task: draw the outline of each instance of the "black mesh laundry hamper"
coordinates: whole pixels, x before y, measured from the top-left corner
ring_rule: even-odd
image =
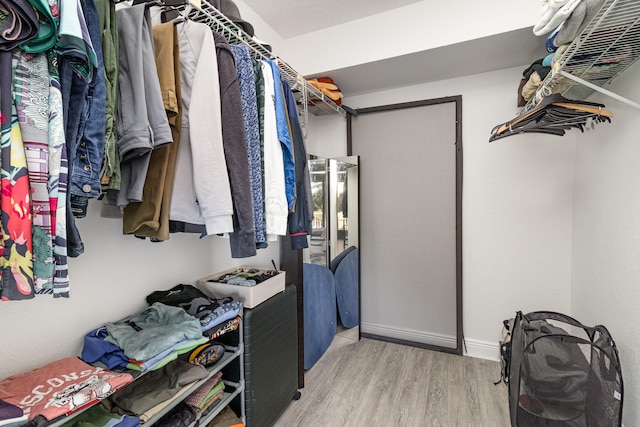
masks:
[[[524,315],[518,311],[511,327],[510,348],[507,373],[509,392],[509,402],[512,427],[548,426],[553,427],[612,427],[621,425],[623,393],[623,384],[618,354],[615,344],[608,331],[604,326],[587,327],[569,316],[552,312],[533,312]]]

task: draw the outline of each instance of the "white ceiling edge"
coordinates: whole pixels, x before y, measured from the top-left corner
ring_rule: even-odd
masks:
[[[261,40],[272,46],[274,53],[278,55],[283,52],[286,52],[285,40],[275,31],[276,30],[258,14],[243,0],[234,0],[234,3],[238,6],[242,19],[250,23],[254,28],[256,37]]]
[[[384,12],[410,4],[419,2],[424,0],[325,0],[321,1],[313,0],[281,0],[265,2],[264,0],[244,0],[244,2],[263,18],[284,39],[331,27],[365,17]]]

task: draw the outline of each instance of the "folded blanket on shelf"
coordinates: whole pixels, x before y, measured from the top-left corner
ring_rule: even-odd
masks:
[[[589,22],[591,22],[601,8],[604,3],[604,0],[582,0],[570,16],[565,21],[554,40],[553,44],[557,47],[567,43],[570,43],[582,32]]]
[[[544,3],[542,10],[542,15],[540,19],[535,25],[533,29],[533,33],[538,36],[544,35],[554,30],[564,21],[569,17],[582,0],[570,0],[560,7],[554,7],[549,3]]]

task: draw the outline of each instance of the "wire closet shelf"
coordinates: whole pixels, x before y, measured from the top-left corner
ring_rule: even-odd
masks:
[[[546,96],[559,92],[568,99],[584,100],[596,90],[640,108],[640,105],[600,88],[610,83],[616,77],[622,73],[640,57],[640,0],[605,0],[597,14],[573,41],[555,64],[532,98],[523,108],[520,115],[528,113]]]
[[[203,23],[222,35],[232,44],[242,44],[248,47],[251,56],[258,60],[275,60],[281,70],[281,76],[291,87],[301,107],[300,115],[303,116],[304,124],[308,123],[308,112],[318,115],[336,114],[346,115],[346,111],[310,84],[298,73],[284,61],[276,56],[254,38],[250,36],[214,7],[206,0],[201,0],[199,7],[193,7],[191,4],[179,7],[186,11],[188,18],[193,21]]]

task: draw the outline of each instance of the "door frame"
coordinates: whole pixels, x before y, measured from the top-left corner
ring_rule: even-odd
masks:
[[[352,117],[359,115],[442,104],[451,102],[455,103],[456,124],[455,128],[456,164],[456,273],[456,347],[452,348],[374,335],[360,332],[361,337],[386,341],[459,355],[463,354],[464,337],[463,332],[463,308],[462,303],[463,299],[462,252],[462,200],[463,166],[462,123],[462,95],[458,95],[417,101],[384,105],[364,108],[347,110],[347,156],[353,155],[352,148],[353,137],[352,132]],[[359,291],[360,299],[362,294]]]

